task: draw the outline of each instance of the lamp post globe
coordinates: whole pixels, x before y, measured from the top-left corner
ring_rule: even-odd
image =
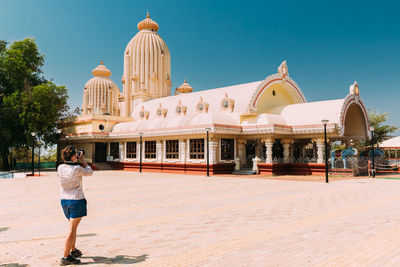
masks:
[[[321,120],[324,126],[324,134],[325,152],[325,173],[326,183],[329,183],[328,170],[328,156],[327,139],[327,131],[326,126],[327,128],[327,123],[330,121],[326,119]]]

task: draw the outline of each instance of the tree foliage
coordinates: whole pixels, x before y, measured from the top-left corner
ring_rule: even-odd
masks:
[[[59,119],[67,114],[69,109],[67,102],[68,97],[67,90],[64,86],[58,86],[52,82],[47,81],[42,75],[42,67],[44,63],[44,55],[40,54],[38,47],[33,38],[27,38],[21,41],[16,41],[9,45],[4,41],[0,41],[0,152],[2,156],[3,168],[7,169],[8,165],[8,155],[11,148],[31,146],[37,138],[32,137],[31,132],[36,132],[45,144],[49,145],[56,143],[56,130]]]
[[[370,110],[368,113],[370,123],[371,127],[374,127],[374,144],[379,143],[390,138],[392,133],[398,129],[398,127],[386,123],[388,119],[388,113],[380,113],[376,111]]]

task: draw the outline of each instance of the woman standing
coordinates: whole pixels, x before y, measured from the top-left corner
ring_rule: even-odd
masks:
[[[58,178],[60,182],[60,187],[61,205],[65,215],[69,222],[69,231],[66,238],[63,258],[61,258],[60,265],[80,264],[80,260],[76,259],[78,257],[82,257],[82,252],[75,247],[77,228],[82,218],[87,215],[87,203],[83,192],[82,181],[82,176],[89,176],[93,174],[93,170],[91,168],[86,162],[84,158],[84,152],[82,151],[77,152],[75,148],[71,145],[69,145],[62,150],[61,156],[64,162],[65,163],[58,166]],[[77,162],[79,161],[83,166],[83,167]]]

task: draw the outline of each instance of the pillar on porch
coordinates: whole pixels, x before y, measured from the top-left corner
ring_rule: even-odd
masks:
[[[240,160],[240,165],[242,168],[245,164],[246,160],[246,140],[244,139],[238,139],[238,156]]]
[[[317,147],[317,163],[322,164],[325,162],[324,159],[324,139],[322,138],[319,138],[311,140],[316,143]]]
[[[282,139],[283,151],[283,162],[286,163],[290,163],[290,146],[293,144],[294,140],[292,139]]]
[[[214,138],[209,138],[209,147],[210,151],[209,156],[209,163],[212,164],[216,164],[217,162],[217,157],[218,141]]]
[[[179,149],[180,161],[181,163],[185,163],[186,161],[186,139],[180,139],[179,142]]]
[[[156,152],[157,162],[161,163],[163,158],[163,141],[157,140],[156,143]]]
[[[123,162],[125,158],[125,154],[126,148],[125,150],[126,142],[120,142],[119,145],[120,162]]]
[[[266,153],[265,157],[266,159],[266,163],[273,163],[272,151],[274,140],[273,138],[266,138],[261,141],[264,142],[266,149]]]

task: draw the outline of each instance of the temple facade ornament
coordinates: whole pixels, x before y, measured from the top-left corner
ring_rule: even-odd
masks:
[[[278,73],[281,77],[284,81],[288,75],[288,70],[286,62],[286,60],[281,63],[281,64],[278,68]]]
[[[191,93],[193,90],[194,89],[190,86],[191,85],[187,83],[187,80],[185,80],[183,84],[180,87],[176,88],[175,95],[177,95],[185,93]]]

